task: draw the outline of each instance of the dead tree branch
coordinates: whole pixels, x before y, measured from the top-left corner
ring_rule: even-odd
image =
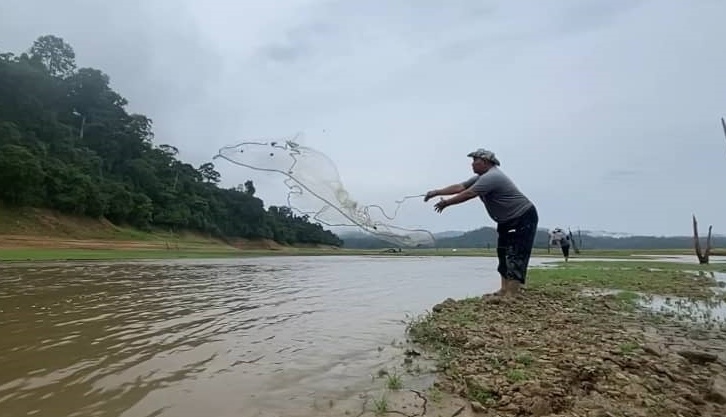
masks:
[[[708,264],[711,250],[711,241],[712,225],[709,225],[705,251],[702,252],[698,232],[698,228],[697,221],[695,215],[693,215],[693,225],[694,247],[698,260],[700,264]]]
[[[570,238],[571,243],[573,247],[575,254],[580,254],[582,245],[582,241],[581,236],[579,229],[578,228],[579,243],[576,239],[575,241],[572,231],[568,227],[568,234]]]

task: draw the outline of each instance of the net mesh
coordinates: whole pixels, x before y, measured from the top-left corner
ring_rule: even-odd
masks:
[[[414,247],[432,247],[436,243],[433,234],[426,230],[399,226],[392,223],[398,214],[399,209],[404,202],[410,199],[423,197],[423,195],[413,195],[405,196],[395,202],[395,208],[392,213],[388,213],[379,205],[364,205],[352,199],[342,183],[338,170],[332,160],[322,153],[312,148],[298,144],[294,139],[264,142],[251,141],[221,148],[215,158],[222,158],[236,165],[259,171],[279,174],[284,177],[283,183],[288,189],[287,204],[290,209],[302,215],[306,215],[312,220],[328,227],[356,227],[380,239],[397,246]]]

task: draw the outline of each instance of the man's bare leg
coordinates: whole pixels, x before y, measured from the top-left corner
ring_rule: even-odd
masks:
[[[508,294],[511,295],[516,295],[520,293],[521,291],[522,285],[519,281],[515,280],[509,280],[508,285]]]
[[[505,277],[500,275],[500,279],[501,281],[500,285],[500,289],[494,293],[494,295],[501,296],[506,294],[508,290],[508,280],[505,279]]]
[[[521,283],[515,279],[510,279],[507,286],[508,288],[508,295],[511,296],[516,296],[520,291],[521,287]]]

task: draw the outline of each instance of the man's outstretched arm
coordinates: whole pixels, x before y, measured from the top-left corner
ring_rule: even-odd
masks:
[[[453,184],[443,188],[430,191],[431,197],[438,196],[450,195],[459,193],[465,190],[464,184],[458,183],[460,184]]]
[[[474,184],[478,177],[479,176],[474,176],[461,183],[453,184],[443,188],[439,189],[432,190],[427,193],[424,201],[427,201],[431,198],[438,196],[443,196],[457,194],[462,192]]]
[[[470,188],[462,191],[458,193],[452,197],[443,201],[445,206],[449,206],[459,204],[469,200],[477,196],[478,194]]]
[[[443,210],[443,208],[461,203],[469,200],[480,195],[485,195],[492,189],[493,185],[491,178],[486,176],[480,176],[474,181],[468,181],[462,184],[466,189],[458,193],[452,198],[440,201],[435,207],[437,211]]]

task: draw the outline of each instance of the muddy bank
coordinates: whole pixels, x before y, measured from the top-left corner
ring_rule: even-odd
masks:
[[[457,301],[449,299],[434,307],[432,313],[412,323],[409,332],[412,339],[423,347],[438,364],[439,374],[435,389],[467,403],[461,412],[487,416],[545,416],[566,415],[589,416],[726,416],[726,333],[721,323],[681,320],[647,312],[636,307],[633,296],[584,294],[579,286],[560,287],[555,291],[550,287],[529,288],[523,296],[508,299],[486,296]]]
[[[248,251],[265,251],[283,253],[293,253],[297,251],[314,251],[322,253],[341,251],[340,248],[323,245],[284,245],[268,239],[249,240],[243,239],[236,239],[228,242],[224,242],[210,239],[206,241],[202,240],[182,239],[129,240],[79,239],[14,235],[0,235],[0,250],[107,250],[130,251],[168,251],[172,253],[182,251],[194,251],[202,253],[206,251],[236,253]]]

